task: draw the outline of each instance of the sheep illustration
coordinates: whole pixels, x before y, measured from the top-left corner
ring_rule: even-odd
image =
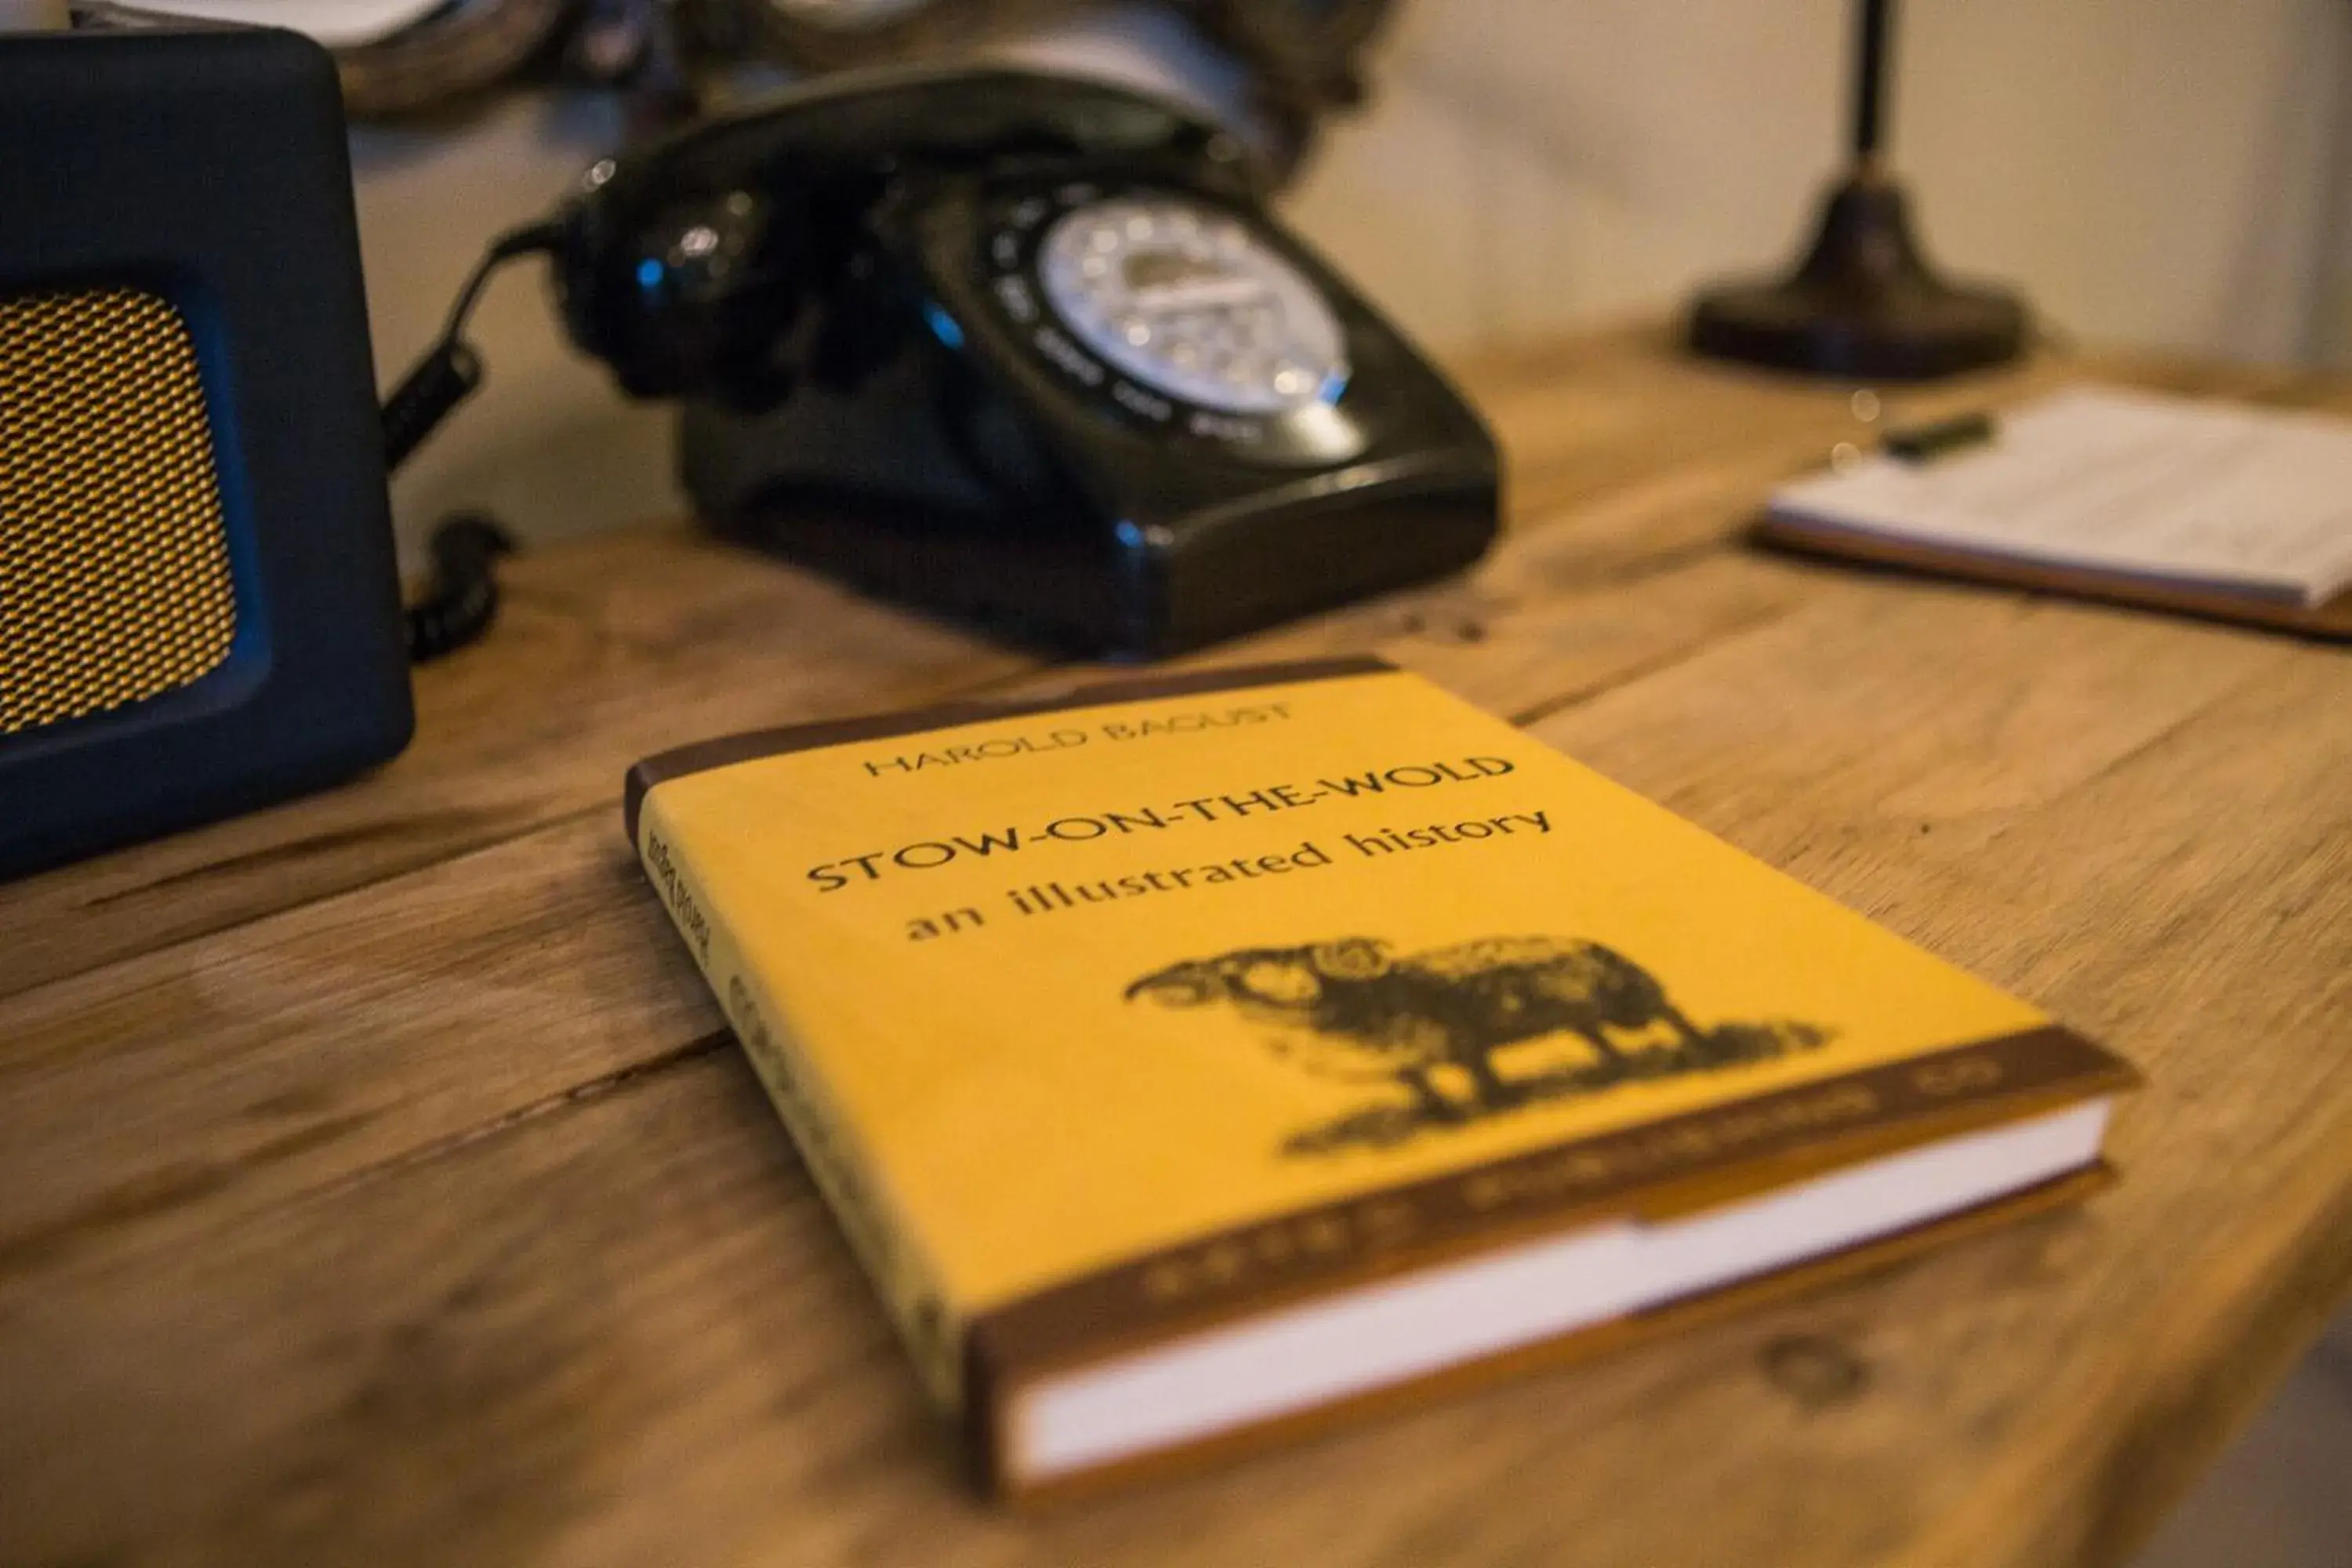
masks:
[[[1610,1075],[1622,1071],[1628,1059],[1610,1032],[1670,1030],[1675,1045],[1695,1053],[1707,1043],[1653,975],[1599,942],[1544,937],[1491,938],[1394,958],[1381,940],[1349,937],[1301,946],[1249,948],[1174,964],[1133,982],[1125,995],[1179,1008],[1228,1002],[1251,1021],[1277,1026],[1283,1052],[1327,1077],[1391,1079],[1408,1089],[1422,1118],[1453,1122],[1518,1104],[1523,1092],[1496,1073],[1492,1055],[1507,1045],[1563,1032],[1582,1037]],[[1467,1077],[1475,1099],[1465,1107],[1441,1091],[1432,1071],[1449,1065]]]

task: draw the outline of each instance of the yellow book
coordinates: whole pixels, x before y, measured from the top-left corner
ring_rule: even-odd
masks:
[[[2074,1196],[2098,1181],[2108,1108],[2131,1069],[2024,1003],[1933,957],[1412,674],[1367,659],[1147,679],[1011,706],[978,704],[732,737],[647,759],[628,778],[627,826],[643,861],[940,1403],[966,1424],[987,1485],[1024,1498],[1063,1494],[1715,1310],[1741,1281],[1801,1285],[1969,1226]]]

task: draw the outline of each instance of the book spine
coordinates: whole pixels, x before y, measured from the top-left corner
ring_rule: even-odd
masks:
[[[788,1016],[743,957],[717,903],[665,821],[656,797],[647,796],[636,825],[636,847],[641,862],[698,965],[818,1188],[884,1302],[932,1396],[952,1413],[962,1404],[961,1326],[939,1276],[892,1210],[877,1169],[863,1149],[810,1058],[796,1043]]]

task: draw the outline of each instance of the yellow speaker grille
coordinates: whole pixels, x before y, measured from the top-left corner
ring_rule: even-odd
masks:
[[[0,301],[0,736],[85,716],[184,687],[219,666],[227,656],[237,625],[224,512],[193,339],[177,310],[159,296],[132,289],[35,294]]]

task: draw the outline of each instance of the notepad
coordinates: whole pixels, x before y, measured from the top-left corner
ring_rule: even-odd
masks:
[[[2191,609],[2292,624],[2324,622],[2352,588],[2352,421],[2101,387],[2067,390],[2002,416],[1990,441],[1918,461],[1886,454],[1785,488],[1773,496],[1765,536],[1805,548]]]

